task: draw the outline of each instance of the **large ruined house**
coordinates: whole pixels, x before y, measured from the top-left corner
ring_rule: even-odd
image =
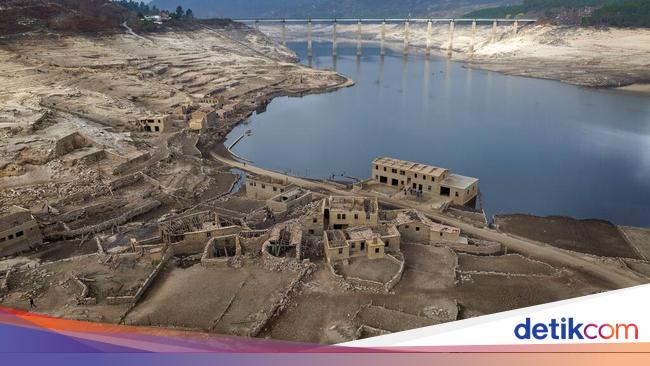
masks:
[[[222,222],[217,214],[206,211],[184,215],[166,221],[160,224],[160,232],[163,243],[171,246],[176,254],[192,254],[202,252],[208,241],[212,238],[227,235],[237,234],[241,231],[241,227],[226,222]]]
[[[459,205],[472,205],[479,192],[478,179],[450,173],[448,169],[407,161],[385,157],[373,159],[371,170],[371,178],[374,182],[390,186],[402,190],[429,197],[442,198]]]
[[[16,206],[12,206],[5,212],[0,215],[0,257],[14,254],[34,248],[42,243],[42,236],[37,222],[29,210]]]

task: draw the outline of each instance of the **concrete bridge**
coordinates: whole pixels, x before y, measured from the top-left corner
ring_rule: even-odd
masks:
[[[286,23],[297,23],[306,24],[307,28],[307,39],[308,57],[313,57],[312,38],[312,23],[331,23],[333,28],[332,39],[332,54],[336,57],[337,39],[337,23],[346,23],[350,24],[357,23],[357,43],[356,52],[357,56],[361,56],[362,32],[362,24],[381,24],[380,55],[384,55],[385,33],[385,25],[388,23],[404,24],[404,55],[408,54],[409,46],[409,25],[412,23],[427,23],[426,43],[425,54],[429,55],[432,44],[432,27],[434,23],[449,23],[449,40],[447,50],[448,54],[451,54],[453,50],[454,30],[456,23],[471,23],[471,38],[469,50],[472,54],[474,51],[476,28],[478,23],[492,23],[491,38],[492,43],[496,40],[497,28],[501,23],[512,27],[512,32],[516,34],[519,28],[519,24],[530,24],[536,22],[538,19],[521,19],[517,18],[491,19],[453,18],[393,18],[381,19],[367,18],[363,19],[347,18],[340,19],[336,18],[306,18],[304,19],[292,18],[286,19],[234,19],[243,23],[254,24],[257,29],[260,23],[273,23],[282,25],[282,44],[286,46]]]

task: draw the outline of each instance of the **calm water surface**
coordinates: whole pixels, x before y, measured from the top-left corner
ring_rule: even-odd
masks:
[[[496,213],[529,213],[539,215],[566,215],[582,218],[600,218],[624,225],[650,226],[650,98],[605,91],[584,89],[551,81],[501,75],[497,73],[467,69],[444,58],[390,54],[380,58],[377,46],[364,47],[364,55],[357,60],[353,45],[340,44],[336,63],[331,56],[331,43],[315,43],[312,67],[333,68],[355,80],[356,86],[331,93],[295,98],[276,98],[265,113],[254,115],[247,124],[240,125],[228,136],[231,141],[250,128],[254,133],[240,141],[233,151],[263,167],[318,178],[339,174],[364,178],[369,177],[371,160],[378,156],[389,156],[448,168],[453,172],[479,178],[483,206],[489,215]],[[289,44],[306,63],[306,45],[302,43]]]

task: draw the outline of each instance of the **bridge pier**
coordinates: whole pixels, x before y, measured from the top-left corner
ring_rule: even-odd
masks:
[[[357,24],[357,39],[356,54],[357,56],[361,56],[362,54],[362,41],[361,24],[361,20],[359,20]]]
[[[497,20],[495,20],[493,21],[492,30],[491,39],[491,43],[493,43],[496,41],[497,31]]]
[[[425,55],[430,55],[431,42],[432,34],[432,21],[428,19],[427,23],[426,40],[426,44]]]
[[[311,18],[308,22],[308,34],[307,41],[308,51],[307,49],[308,56],[310,59],[313,55],[312,40],[312,23]]]
[[[475,45],[476,24],[476,20],[473,20],[471,26],[471,37],[469,49],[470,53],[474,53]]]
[[[514,35],[517,35],[518,31],[518,22],[516,19],[513,24],[513,31]]]
[[[409,20],[406,20],[405,22],[404,35],[404,51],[403,49],[404,55],[408,55],[409,41]]]
[[[454,25],[454,20],[451,20],[449,24],[449,40],[448,47],[447,51],[449,56],[451,56],[453,52],[453,45],[454,31],[455,23]]]
[[[336,57],[337,55],[337,26],[336,19],[333,24],[333,29],[332,48],[332,56]]]
[[[385,20],[383,20],[381,26],[381,31],[380,50],[380,56],[384,56],[385,54],[385,28],[386,24]]]
[[[285,46],[286,46],[286,23],[284,19],[282,22],[281,38],[282,36],[282,45]]]

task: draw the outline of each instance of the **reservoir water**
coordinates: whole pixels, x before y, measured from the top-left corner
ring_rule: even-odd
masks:
[[[489,215],[497,213],[523,213],[605,219],[621,225],[650,226],[650,98],[610,91],[585,89],[552,81],[510,76],[466,68],[461,64],[436,56],[410,55],[407,59],[399,53],[389,53],[381,58],[377,46],[364,46],[362,58],[355,57],[355,45],[339,44],[336,62],[331,56],[331,43],[314,43],[313,68],[333,68],[355,80],[355,86],[330,93],[294,98],[285,97],[274,99],[264,113],[253,115],[248,122],[235,128],[228,137],[231,141],[250,128],[253,133],[240,141],[233,150],[261,167],[317,178],[327,178],[333,174],[367,178],[370,173],[370,163],[375,157],[386,156],[415,161],[448,168],[451,172],[479,178],[483,207]],[[306,64],[306,43],[289,43]]]

